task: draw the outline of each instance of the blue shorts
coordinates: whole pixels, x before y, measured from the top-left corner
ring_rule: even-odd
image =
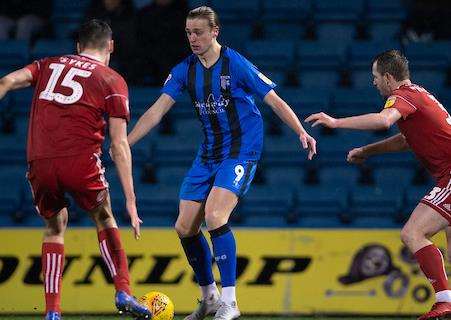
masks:
[[[202,201],[207,198],[211,188],[214,186],[224,188],[234,193],[239,197],[243,196],[247,192],[255,174],[257,164],[257,160],[227,159],[217,163],[203,163],[200,159],[196,158],[191,168],[183,180],[179,196],[180,199],[185,200]]]

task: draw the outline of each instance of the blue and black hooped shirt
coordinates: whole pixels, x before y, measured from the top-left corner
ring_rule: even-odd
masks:
[[[201,123],[205,138],[197,153],[203,162],[217,162],[229,158],[246,158],[250,160],[258,160],[261,154],[263,142],[263,124],[261,115],[254,101],[253,94],[258,95],[262,100],[276,85],[265,76],[251,63],[241,55],[232,49],[223,46],[218,61],[209,68],[204,67],[197,56],[193,54],[173,68],[162,89],[162,93],[166,93],[176,100],[186,88],[191,97],[195,111]]]

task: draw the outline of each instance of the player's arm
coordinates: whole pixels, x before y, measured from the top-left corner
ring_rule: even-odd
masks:
[[[31,85],[33,78],[31,71],[27,68],[23,68],[10,73],[7,75],[0,79],[0,100],[4,97],[8,91],[27,87]]]
[[[126,207],[131,219],[132,226],[134,230],[136,239],[138,239],[140,235],[140,226],[141,220],[138,216],[136,206],[136,200],[133,183],[132,170],[132,161],[130,147],[127,140],[127,123],[125,119],[121,118],[109,117],[109,131],[111,143],[111,155],[116,167],[126,200]]]
[[[138,141],[144,136],[153,128],[158,125],[162,118],[171,108],[175,102],[173,98],[167,94],[163,93],[153,105],[141,116],[136,124],[128,136],[128,142],[130,146],[134,145]]]
[[[322,112],[313,114],[306,118],[306,122],[312,123],[312,128],[318,125],[322,125],[331,128],[342,128],[364,130],[385,130],[389,128],[402,117],[401,113],[395,108],[387,108],[378,113],[373,113],[343,118],[334,118]]]
[[[315,139],[308,134],[302,125],[300,121],[296,115],[290,107],[284,100],[280,98],[274,90],[270,90],[264,98],[264,102],[269,105],[272,109],[282,121],[290,127],[298,135],[304,149],[309,149],[308,159],[311,160],[316,153],[316,143]]]
[[[407,142],[404,136],[400,133],[398,134],[383,140],[367,145],[357,148],[352,149],[348,154],[347,158],[348,162],[358,164],[364,162],[368,157],[379,154],[394,152],[406,151],[410,149],[410,147]]]

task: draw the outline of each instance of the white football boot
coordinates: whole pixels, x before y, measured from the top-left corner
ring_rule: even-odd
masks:
[[[236,319],[240,317],[240,312],[237,305],[236,301],[234,301],[229,305],[224,302],[222,302],[219,308],[216,312],[214,317],[213,320],[231,320]]]
[[[192,313],[186,317],[185,316],[184,320],[201,320],[205,318],[207,316],[216,313],[221,305],[221,301],[218,293],[214,294],[212,294],[207,298],[200,301],[199,300],[199,305],[197,309]]]

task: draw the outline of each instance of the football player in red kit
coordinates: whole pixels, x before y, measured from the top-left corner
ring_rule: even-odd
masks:
[[[381,95],[387,98],[384,108],[381,112],[345,118],[334,118],[324,113],[313,114],[306,119],[307,122],[313,122],[312,126],[321,125],[331,128],[344,128],[366,130],[388,129],[392,124],[397,123],[400,133],[387,139],[351,150],[346,159],[351,163],[363,163],[369,156],[389,152],[411,150],[436,180],[436,186],[420,202],[401,231],[401,238],[403,242],[414,254],[424,274],[433,286],[436,293],[436,301],[431,310],[418,319],[422,320],[451,315],[451,292],[444,266],[444,261],[441,251],[428,239],[445,228],[449,239],[451,239],[451,232],[449,226],[451,222],[451,116],[437,99],[425,89],[411,82],[407,59],[398,50],[390,50],[379,55],[375,58],[372,67],[372,71],[374,78],[373,84],[377,87]]]
[[[107,120],[111,142],[111,151],[125,195],[127,209],[136,238],[139,238],[141,221],[137,213],[132,176],[130,149],[127,140],[127,123],[129,119],[128,94],[127,84],[120,75],[108,67],[110,55],[113,51],[112,31],[106,22],[92,20],[81,26],[77,47],[78,54],[43,58],[0,79],[0,100],[8,91],[29,86],[35,87],[30,116],[27,147],[28,177],[32,190],[34,202],[46,225],[42,247],[42,270],[44,282],[47,320],[57,320],[61,319],[60,302],[62,273],[64,269],[64,235],[68,218],[66,193],[70,193],[80,207],[89,212],[97,228],[100,252],[111,274],[116,290],[115,302],[119,312],[128,312],[134,316],[150,319],[151,315],[147,309],[137,303],[130,293],[129,274],[126,255],[122,247],[119,231],[111,209],[108,187],[100,158],[101,146],[104,140]]]

